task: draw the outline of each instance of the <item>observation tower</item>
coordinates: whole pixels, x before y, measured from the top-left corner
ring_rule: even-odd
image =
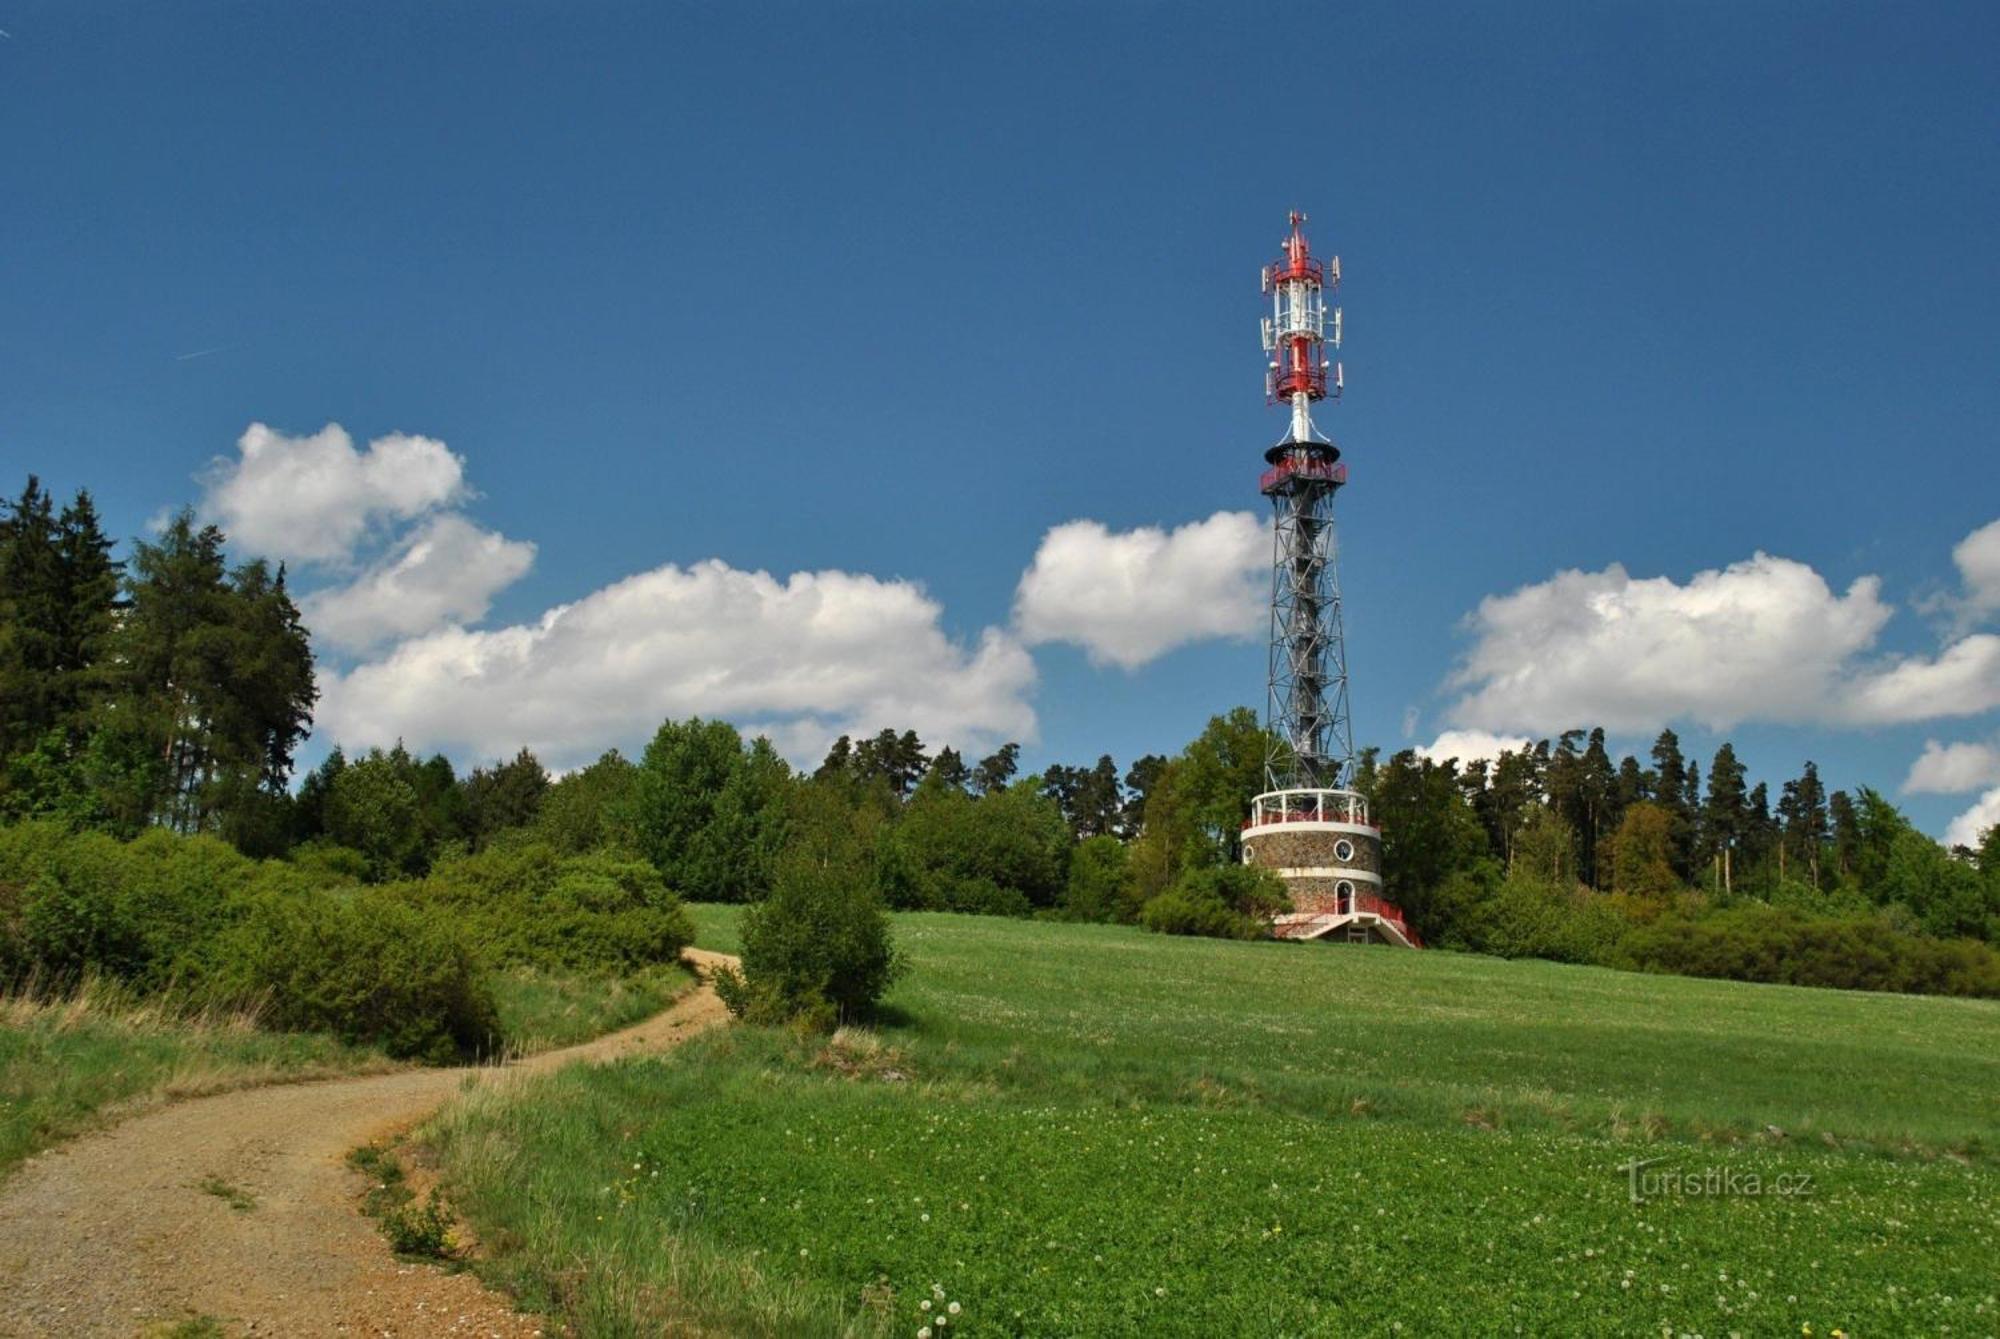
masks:
[[[1266,725],[1274,741],[1266,765],[1266,791],[1254,797],[1242,842],[1244,862],[1272,870],[1286,884],[1293,910],[1276,918],[1274,933],[1281,938],[1328,938],[1422,946],[1397,906],[1383,898],[1381,830],[1370,822],[1366,799],[1352,788],[1353,750],[1333,499],[1348,480],[1340,449],[1313,425],[1312,406],[1341,395],[1345,379],[1336,354],[1342,341],[1342,312],[1326,300],[1340,283],[1340,261],[1315,259],[1302,229],[1307,216],[1294,210],[1280,259],[1261,272],[1272,313],[1263,320],[1267,401],[1289,409],[1287,435],[1266,451],[1260,489],[1275,511]]]

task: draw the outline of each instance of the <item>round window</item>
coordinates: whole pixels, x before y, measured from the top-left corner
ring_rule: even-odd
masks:
[[[1352,842],[1343,838],[1335,843],[1334,852],[1337,859],[1343,863],[1351,863],[1355,855],[1355,848]]]

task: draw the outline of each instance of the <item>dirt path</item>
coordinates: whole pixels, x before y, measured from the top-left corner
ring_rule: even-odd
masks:
[[[599,1039],[502,1068],[426,1070],[241,1091],[171,1105],[32,1159],[0,1187],[0,1336],[130,1336],[194,1316],[215,1316],[232,1335],[515,1336],[539,1334],[541,1326],[469,1277],[398,1262],[356,1204],[361,1182],[344,1161],[350,1149],[413,1125],[466,1085],[501,1082],[578,1060],[597,1061],[668,1048],[726,1016],[706,984],[654,1018]],[[239,1210],[199,1185],[213,1176],[252,1196],[254,1208]],[[723,955],[688,950],[699,966],[731,961]]]

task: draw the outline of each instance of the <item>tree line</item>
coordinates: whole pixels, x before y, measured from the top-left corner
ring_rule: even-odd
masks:
[[[444,755],[420,758],[399,745],[351,756],[338,747],[292,791],[292,762],[314,705],[311,646],[279,567],[228,561],[221,532],[182,513],[120,564],[85,492],[61,510],[35,480],[0,508],[0,816],[49,819],[129,838],[150,828],[223,837],[242,851],[373,884],[409,880],[481,852],[535,845],[566,859],[603,851],[645,859],[672,891],[695,899],[759,902],[788,867],[794,887],[808,881],[797,847],[841,853],[840,885],[888,907],[1140,923],[1167,931],[1256,936],[1283,899],[1274,879],[1241,866],[1241,828],[1273,742],[1247,707],[1217,717],[1176,755],[1052,765],[1023,776],[1016,742],[973,760],[905,729],[837,739],[811,773],[795,772],[770,745],[717,720],[665,721],[635,761],[615,752],[556,780],[530,751],[460,774]],[[1635,965],[1668,963],[1667,948],[1637,949],[1641,930],[1663,944],[1686,925],[1730,926],[1728,951],[1680,938],[1676,971],[1743,949],[1745,918],[1782,910],[1792,938],[1838,923],[1843,935],[1993,942],[2000,933],[2000,832],[1986,833],[1978,851],[1944,852],[1874,790],[1828,791],[1811,761],[1772,795],[1725,742],[1702,769],[1667,729],[1644,757],[1615,757],[1597,728],[1467,763],[1365,750],[1354,778],[1383,828],[1386,887],[1428,942],[1453,948]]]
[[[287,589],[285,571],[260,560],[230,564],[221,531],[180,512],[150,541],[134,541],[129,562],[117,561],[89,492],[80,490],[61,510],[32,475],[19,495],[0,504],[0,815],[54,818],[132,836],[156,824],[181,833],[220,833],[248,851],[282,846],[294,752],[309,730],[316,693],[309,637]]]

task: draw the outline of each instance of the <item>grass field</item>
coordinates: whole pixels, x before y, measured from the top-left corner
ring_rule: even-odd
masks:
[[[914,915],[897,921],[914,966],[879,1033],[825,1044],[736,1028],[662,1059],[566,1073],[456,1105],[430,1127],[456,1197],[493,1255],[485,1268],[589,1334],[654,1334],[668,1318],[734,1333],[1135,1334],[1541,1332],[1802,1333],[1995,1332],[2000,1198],[2000,1005],[1804,991],[1389,950],[1172,940],[1114,928]],[[731,947],[733,911],[696,907],[704,945]],[[939,1326],[940,1300],[962,1310]]]

